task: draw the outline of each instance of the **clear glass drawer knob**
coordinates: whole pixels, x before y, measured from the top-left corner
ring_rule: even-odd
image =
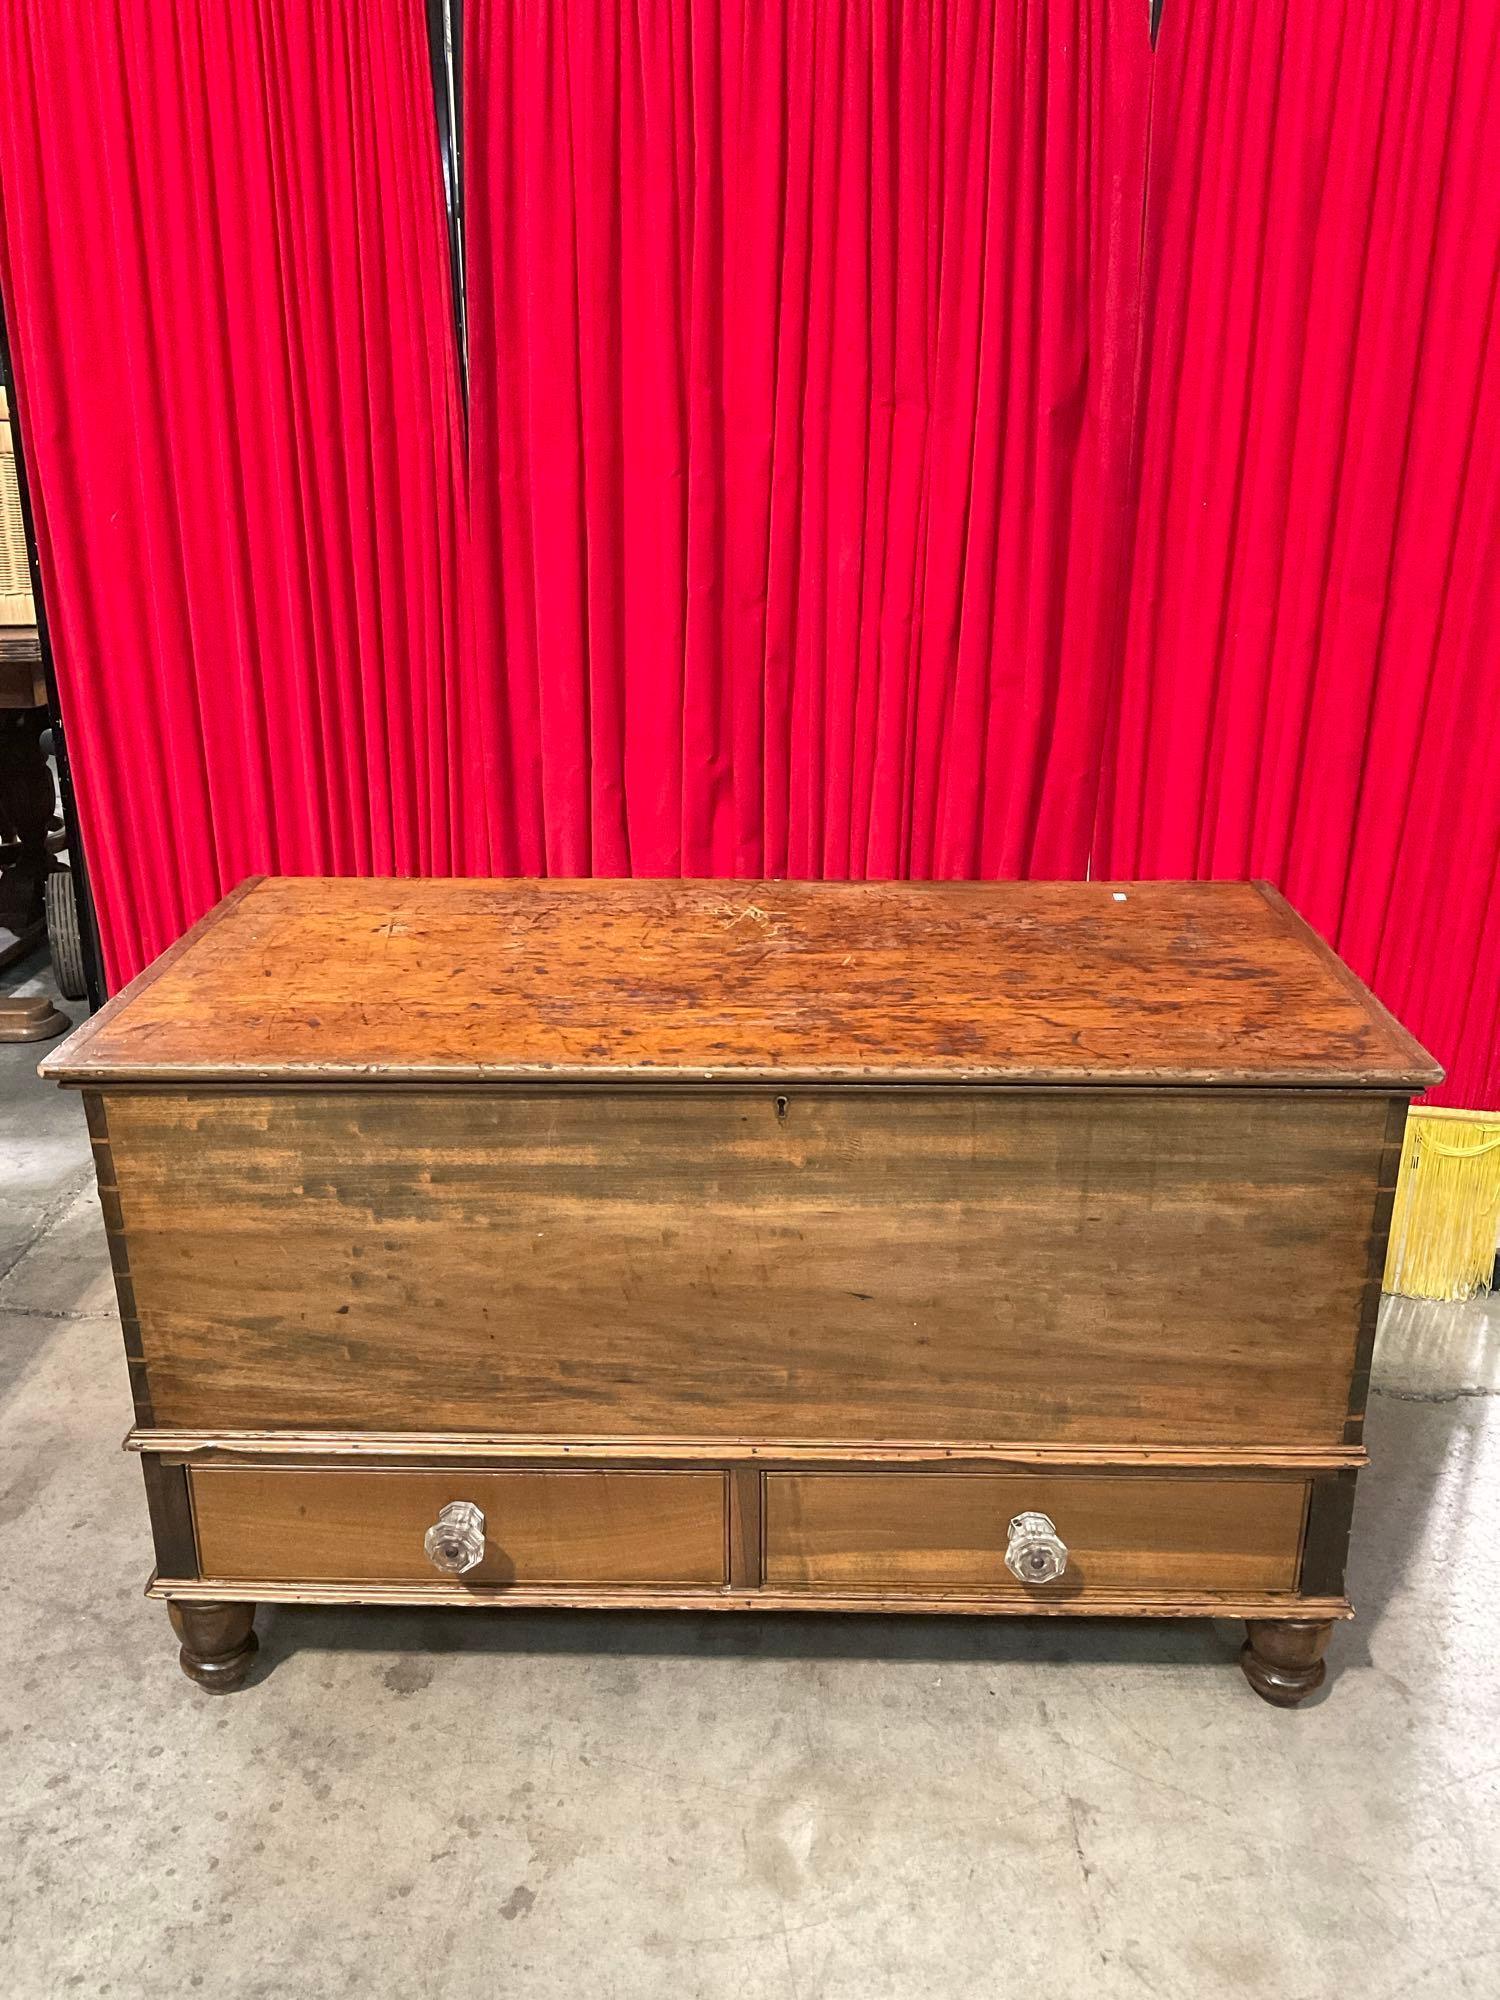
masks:
[[[1063,1576],[1068,1562],[1068,1551],[1050,1518],[1045,1513],[1029,1512],[1014,1517],[1010,1522],[1005,1560],[1007,1568],[1022,1583],[1034,1585],[1055,1582]]]
[[[483,1559],[485,1544],[485,1520],[482,1510],[472,1502],[460,1500],[444,1505],[424,1536],[424,1552],[438,1570],[451,1574],[462,1574],[478,1566]]]

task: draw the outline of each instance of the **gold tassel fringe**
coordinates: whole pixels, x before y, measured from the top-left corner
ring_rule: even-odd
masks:
[[[1406,1126],[1383,1287],[1406,1296],[1449,1301],[1470,1298],[1491,1287],[1500,1221],[1500,1112],[1453,1111],[1442,1108],[1412,1108]]]

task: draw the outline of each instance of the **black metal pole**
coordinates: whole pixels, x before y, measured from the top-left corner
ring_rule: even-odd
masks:
[[[46,611],[24,449],[23,406],[19,397],[3,303],[0,299],[0,368],[8,398],[15,468],[41,660],[70,868],[73,877],[87,996],[91,1009],[97,1009],[107,997],[98,929],[80,826]]]
[[[425,0],[437,135],[443,176],[449,240],[452,301],[462,394],[467,408],[467,346],[462,133],[462,52],[463,0]]]

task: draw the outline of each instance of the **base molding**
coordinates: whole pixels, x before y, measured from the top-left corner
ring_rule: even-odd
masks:
[[[932,1592],[920,1594],[795,1592],[731,1587],[700,1590],[514,1587],[465,1587],[460,1584],[391,1585],[198,1580],[154,1576],[147,1585],[147,1596],[166,1601],[277,1603],[294,1606],[444,1607],[475,1610],[622,1610],[912,1614],[1009,1617],[1216,1618],[1262,1622],[1349,1619],[1354,1612],[1347,1598],[1174,1593],[1093,1595],[1086,1600]]]

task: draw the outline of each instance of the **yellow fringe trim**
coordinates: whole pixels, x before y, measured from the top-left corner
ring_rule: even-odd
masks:
[[[1438,1107],[1412,1110],[1406,1126],[1383,1287],[1406,1296],[1443,1300],[1466,1299],[1490,1288],[1500,1225],[1500,1112],[1453,1111]]]

